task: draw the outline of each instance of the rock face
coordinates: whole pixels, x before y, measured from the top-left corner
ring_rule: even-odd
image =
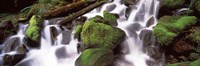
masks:
[[[111,66],[113,62],[114,56],[112,51],[108,49],[102,48],[96,48],[94,49],[88,49],[84,51],[76,61],[75,66]]]
[[[112,27],[108,25],[102,23],[98,23],[91,21],[87,21],[83,26],[82,32],[81,33],[81,37],[83,44],[85,48],[105,48],[114,49],[116,45],[120,43],[119,41],[122,41],[124,36],[125,36],[125,33],[121,30],[117,28]]]
[[[15,64],[16,64],[25,58],[26,54],[16,54],[14,55],[5,55],[3,58],[3,66],[15,66]]]
[[[170,44],[173,39],[181,32],[185,29],[186,29],[196,24],[197,22],[197,18],[193,16],[165,16],[161,18],[160,17],[159,22],[156,26],[153,31],[157,39],[157,42],[162,45],[166,45]]]

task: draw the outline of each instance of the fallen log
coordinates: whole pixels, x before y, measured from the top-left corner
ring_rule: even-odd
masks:
[[[58,16],[60,14],[66,13],[67,12],[71,10],[73,10],[77,8],[80,8],[80,6],[84,6],[85,4],[85,2],[81,1],[77,2],[71,4],[68,4],[64,6],[58,8],[52,11],[46,13],[41,16],[46,19]]]
[[[63,25],[67,24],[74,19],[78,18],[80,16],[84,15],[84,14],[89,12],[95,8],[105,3],[105,1],[102,1],[94,3],[83,9],[75,13],[70,15],[71,16],[65,17],[67,18],[58,23],[58,25]]]

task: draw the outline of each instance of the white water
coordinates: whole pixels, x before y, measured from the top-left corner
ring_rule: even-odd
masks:
[[[148,66],[146,61],[149,60],[154,60],[148,56],[144,51],[143,43],[139,36],[140,32],[145,29],[152,30],[154,25],[156,25],[157,19],[156,19],[159,7],[159,1],[157,0],[138,0],[136,4],[131,6],[132,9],[129,17],[127,19],[125,16],[125,11],[127,7],[125,5],[121,4],[120,0],[114,0],[113,2],[105,4],[101,7],[95,9],[89,13],[83,15],[89,18],[93,17],[97,15],[103,15],[103,11],[108,10],[108,7],[112,5],[117,5],[115,6],[117,7],[112,10],[110,10],[111,13],[115,13],[119,14],[118,25],[117,27],[125,31],[126,35],[126,38],[122,45],[125,46],[122,51],[126,54],[122,55],[123,59],[124,60],[118,59],[116,60],[114,66]],[[31,50],[27,53],[27,57],[24,60],[17,64],[17,66],[75,66],[74,64],[76,59],[78,58],[80,54],[77,49],[78,41],[77,39],[73,39],[73,32],[72,34],[70,43],[66,45],[61,43],[62,37],[62,32],[65,31],[69,31],[67,30],[61,30],[61,28],[57,25],[50,25],[48,24],[48,20],[45,20],[44,23],[45,26],[43,32],[42,31],[41,44],[40,49],[29,49]],[[55,31],[59,34],[56,38],[54,42],[52,42],[50,27],[55,27],[57,31]],[[131,31],[127,28],[134,26],[131,24],[134,24],[137,23],[142,27],[138,29],[140,30],[134,30],[134,27]],[[149,18],[153,18],[154,20],[153,24],[149,27],[146,26],[147,22],[151,19]],[[25,29],[22,30],[21,29],[17,35],[20,35],[20,37],[24,37],[25,36],[23,31],[25,31]],[[158,64],[152,66],[160,66],[162,65],[159,61]],[[127,61],[130,63],[125,63],[122,61]],[[136,35],[133,34],[135,33]]]

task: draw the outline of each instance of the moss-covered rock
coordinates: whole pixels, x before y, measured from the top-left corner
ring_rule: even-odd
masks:
[[[162,4],[164,7],[173,8],[177,8],[181,6],[183,6],[183,5],[185,2],[185,0],[163,0],[162,3]]]
[[[96,16],[89,19],[89,21],[97,22],[107,24],[105,23],[109,23],[101,16],[97,15]]]
[[[108,11],[104,11],[103,14],[103,16],[107,23],[104,23],[110,25],[117,26],[117,17],[113,14],[109,13]]]
[[[74,38],[80,39],[78,38],[80,38],[80,34],[82,30],[82,25],[77,25],[74,32]]]
[[[200,14],[200,0],[197,0],[195,4],[196,11],[197,9]]]
[[[121,43],[122,42],[125,35],[124,31],[122,31],[122,30],[108,25],[101,23],[91,21],[87,21],[83,26],[82,30],[81,35],[82,42],[85,48],[106,48],[113,49],[117,46],[116,45]]]
[[[194,42],[198,44],[199,47],[200,45],[200,28],[196,28],[198,29],[193,30],[191,34],[189,35],[189,39]]]
[[[155,27],[153,31],[157,39],[157,42],[162,45],[166,45],[170,44],[171,41],[182,32],[183,32],[183,30],[188,28],[196,24],[197,22],[197,18],[193,16],[163,16],[165,17],[161,17],[159,20],[159,22]]]
[[[75,66],[111,66],[113,62],[114,56],[112,50],[107,49],[103,48],[97,48],[93,49],[88,49],[83,52],[76,61],[75,64]]]
[[[40,34],[42,22],[42,18],[39,16],[33,15],[30,20],[29,23],[29,25],[26,31],[26,36],[33,41],[39,41],[40,39]]]

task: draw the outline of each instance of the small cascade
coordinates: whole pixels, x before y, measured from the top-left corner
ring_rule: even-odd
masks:
[[[154,59],[148,50],[150,48],[157,48],[155,44],[155,38],[153,35],[152,30],[155,25],[156,25],[157,21],[157,15],[159,8],[159,4],[160,4],[159,0],[136,0],[135,4],[128,7],[123,4],[122,4],[121,0],[113,0],[113,2],[110,2],[103,5],[99,7],[84,15],[82,16],[86,16],[88,19],[97,15],[103,16],[103,12],[106,11],[110,11],[108,12],[119,14],[119,18],[117,20],[118,24],[119,25],[115,27],[122,29],[126,34],[125,41],[121,44],[122,48],[121,52],[123,53],[116,57],[115,56],[114,65],[115,66],[162,66],[162,62],[163,60],[161,56],[158,60]],[[75,66],[75,62],[81,53],[81,52],[78,51],[78,39],[74,39],[73,36],[73,30],[63,29],[62,30],[60,25],[53,25],[49,24],[49,20],[44,20],[44,28],[42,31],[40,40],[41,40],[40,44],[40,48],[29,48],[29,52],[26,55],[25,59],[19,62],[16,66]],[[9,38],[5,43],[9,43],[11,39],[15,38],[19,38],[19,43],[17,44],[25,44],[23,43],[25,36],[25,32],[28,25],[26,24],[20,24],[19,26],[19,30],[17,34]],[[5,50],[4,48],[1,55],[3,57],[4,53],[11,54],[16,54],[15,50],[8,49],[9,51]],[[129,7],[130,12],[126,14],[126,9],[128,9]],[[1,47],[6,47],[4,43]],[[68,41],[64,42],[63,41],[64,39]],[[0,57],[1,61],[3,59]]]

